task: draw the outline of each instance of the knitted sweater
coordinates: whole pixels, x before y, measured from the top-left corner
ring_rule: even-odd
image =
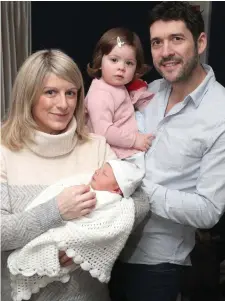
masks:
[[[64,177],[69,177],[84,172],[93,173],[95,169],[99,168],[107,160],[115,158],[115,154],[111,151],[104,138],[92,134],[89,141],[84,143],[78,141],[75,133],[76,127],[76,121],[73,119],[66,132],[58,135],[51,135],[37,131],[35,137],[35,144],[28,143],[21,151],[13,152],[1,145],[1,230],[2,266],[1,270],[2,274],[1,301],[11,301],[11,290],[10,286],[9,273],[6,265],[8,256],[12,250],[22,247],[33,239],[51,228],[61,225],[63,222],[60,216],[55,198],[28,211],[24,211],[24,208],[42,191],[48,186],[54,183]],[[89,273],[79,269],[72,273],[70,281],[64,284],[59,282],[53,282],[36,294],[34,294],[30,300],[35,301],[104,301],[108,301],[109,299],[106,285],[101,283],[96,279],[91,277]]]

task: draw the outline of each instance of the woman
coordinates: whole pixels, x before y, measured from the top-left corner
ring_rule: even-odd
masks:
[[[1,212],[2,254],[2,300],[8,301],[12,300],[7,268],[7,258],[11,251],[22,247],[33,239],[49,229],[60,225],[65,221],[80,217],[89,213],[94,209],[96,201],[94,193],[89,191],[89,187],[84,185],[67,188],[55,198],[28,211],[23,211],[27,204],[45,188],[63,177],[73,176],[84,171],[92,173],[107,160],[115,158],[115,154],[111,151],[104,138],[86,133],[84,122],[84,90],[82,76],[77,66],[72,59],[59,50],[43,50],[32,54],[25,62],[19,71],[14,84],[12,95],[12,103],[7,120],[3,123],[2,130],[1,161],[1,185],[2,189]],[[107,301],[109,297],[106,286],[90,276],[87,272],[79,269],[74,271],[68,283],[54,282],[33,295],[30,300],[45,301],[65,301],[78,300]],[[62,252],[59,255],[61,265],[71,264],[71,260]]]

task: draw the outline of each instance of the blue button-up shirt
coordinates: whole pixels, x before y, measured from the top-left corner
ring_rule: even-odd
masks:
[[[140,227],[131,235],[122,257],[126,261],[134,263],[153,264],[164,262],[183,264],[189,264],[189,254],[195,243],[195,228],[210,228],[217,223],[225,208],[225,88],[217,82],[211,67],[204,65],[207,75],[201,84],[181,102],[177,103],[169,112],[165,114],[169,96],[171,91],[171,85],[164,79],[155,81],[148,87],[152,90],[157,90],[156,95],[144,111],[145,128],[148,133],[156,133],[156,137],[146,156],[146,174],[143,184],[145,190],[148,194],[152,212],[152,216],[144,226]]]

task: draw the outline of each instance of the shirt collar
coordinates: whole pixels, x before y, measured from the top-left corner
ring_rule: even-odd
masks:
[[[205,70],[207,74],[205,78],[202,82],[195,90],[185,97],[185,101],[192,99],[192,100],[196,107],[198,107],[201,102],[211,83],[215,82],[216,80],[214,73],[212,69],[209,65],[203,64],[202,65]],[[160,84],[159,92],[165,89],[166,88],[171,87],[171,84],[166,81],[167,80],[162,80]]]

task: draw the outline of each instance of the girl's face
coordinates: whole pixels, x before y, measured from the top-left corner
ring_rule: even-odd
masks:
[[[101,69],[102,75],[103,80],[110,85],[115,86],[120,86],[128,84],[133,79],[136,69],[137,62],[136,61],[136,55],[135,50],[132,46],[126,45],[119,47],[117,44],[108,55],[104,55],[102,59]]]

